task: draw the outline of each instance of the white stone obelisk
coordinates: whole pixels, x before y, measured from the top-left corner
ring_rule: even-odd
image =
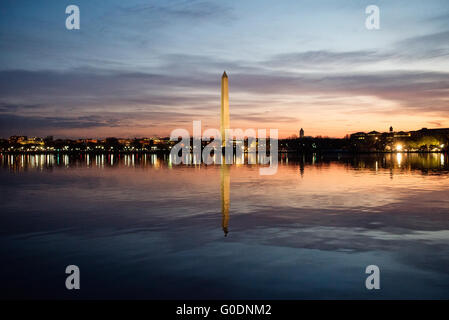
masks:
[[[230,122],[229,107],[229,98],[228,77],[225,71],[222,76],[221,89],[221,115],[220,130],[222,138],[222,146],[225,147],[226,143],[226,137],[225,135],[226,129],[229,129]]]

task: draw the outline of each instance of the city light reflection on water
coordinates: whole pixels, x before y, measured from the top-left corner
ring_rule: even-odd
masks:
[[[397,153],[397,164],[399,168],[401,167],[402,157],[402,153]]]
[[[172,167],[172,160],[169,154],[98,154],[92,155],[87,153],[74,155],[62,154],[0,154],[0,162],[3,168],[7,168],[17,171],[31,169],[38,169],[42,170],[57,167],[89,167],[94,166],[98,168],[125,167]],[[383,169],[400,169],[400,171],[414,170],[433,171],[443,171],[448,169],[447,155],[443,153],[426,153],[422,154],[414,153],[395,153],[391,154],[360,155],[360,156],[345,155],[331,156],[327,155],[321,156],[314,154],[306,156],[299,156],[283,154],[279,156],[279,165],[300,165],[301,163],[309,165],[321,165],[332,162],[351,165],[356,169],[372,169],[376,171]],[[231,162],[235,165],[252,165],[247,163],[255,163],[260,160],[256,154],[243,154],[239,156],[234,155]],[[190,154],[188,160],[192,164],[180,166],[193,166],[198,167],[205,166],[197,156]],[[219,165],[215,156],[214,164]]]

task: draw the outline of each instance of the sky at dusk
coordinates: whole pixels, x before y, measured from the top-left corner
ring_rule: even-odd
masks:
[[[202,120],[203,128],[219,128],[221,75],[225,69],[229,77],[231,128],[278,128],[280,137],[295,135],[303,127],[306,135],[340,137],[358,131],[387,131],[391,124],[397,130],[449,127],[449,1],[350,0],[330,1],[264,1],[194,1],[79,1],[33,1],[1,0],[0,5],[0,137],[6,138],[14,134],[63,137],[118,137],[167,136],[175,128],[191,129],[193,120]],[[79,5],[81,15],[81,29],[68,31],[65,27],[65,8],[71,4]],[[365,29],[365,7],[373,3],[380,7],[380,30]]]

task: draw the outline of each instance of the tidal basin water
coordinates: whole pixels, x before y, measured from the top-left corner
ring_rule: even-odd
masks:
[[[449,160],[447,154],[404,154],[311,156],[296,158],[281,156],[276,176],[260,176],[257,165],[234,164],[230,165],[172,165],[166,156],[146,155],[0,155],[0,253],[1,259],[0,298],[36,298],[89,299],[93,298],[214,299],[222,298],[245,299],[310,299],[449,298]],[[81,269],[81,290],[65,289],[65,267],[73,264]],[[367,290],[365,268],[373,264],[380,267],[380,290]]]

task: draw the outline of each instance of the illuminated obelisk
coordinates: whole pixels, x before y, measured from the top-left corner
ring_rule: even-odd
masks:
[[[226,137],[225,135],[226,129],[229,129],[230,120],[229,111],[229,98],[228,77],[225,71],[222,76],[221,89],[221,116],[220,129],[222,140],[222,146],[224,147],[226,144]]]

